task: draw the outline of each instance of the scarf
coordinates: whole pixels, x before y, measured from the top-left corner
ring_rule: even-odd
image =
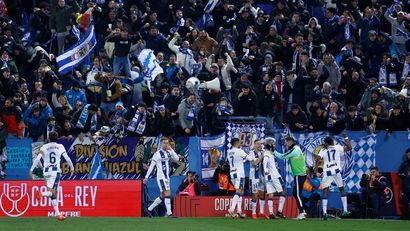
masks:
[[[194,57],[193,54],[192,50],[189,48],[184,48],[180,47],[179,50],[182,54],[188,55],[192,57],[192,58]]]
[[[52,131],[56,131],[56,125],[54,125],[48,124],[47,127],[46,136],[47,140],[49,137],[49,133],[54,132]]]
[[[186,117],[187,120],[189,121],[193,121],[195,117],[196,111],[196,106],[194,105],[193,104],[189,112]]]
[[[227,106],[219,104],[217,104],[216,111],[219,117],[220,116],[228,116],[233,114],[233,110],[232,106],[228,104]]]
[[[382,64],[379,71],[379,84],[382,86],[388,86],[386,85],[393,86],[397,86],[397,78],[396,73],[387,73],[387,69],[385,65],[386,64]]]
[[[84,127],[86,123],[87,119],[89,115],[88,110],[88,106],[89,108],[90,104],[87,104],[82,110],[82,111],[76,125],[77,128],[84,129]],[[91,119],[91,131],[96,131],[97,125],[97,114],[94,114]]]
[[[405,62],[403,66],[402,77],[401,75],[401,79],[403,82],[406,77],[410,72],[410,64]]]
[[[185,25],[185,21],[184,18],[182,18],[177,21],[175,26],[170,29],[170,33],[173,34],[177,32],[178,31],[180,27]]]
[[[146,120],[147,114],[146,112],[143,114],[137,110],[133,118],[130,122],[127,128],[128,131],[142,135],[145,130],[146,126]]]
[[[337,114],[333,112],[329,112],[329,115],[327,125],[328,128],[332,128],[334,125],[332,122],[333,119],[334,121],[337,117]]]
[[[350,23],[346,23],[345,27],[344,28],[344,36],[346,40],[347,40],[351,38],[350,31]]]

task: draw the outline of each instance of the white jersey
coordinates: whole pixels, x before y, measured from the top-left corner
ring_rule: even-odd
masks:
[[[150,166],[148,170],[145,178],[148,178],[151,174],[155,165],[157,171],[156,175],[157,179],[169,179],[170,170],[171,170],[170,166],[170,162],[171,160],[175,161],[179,161],[179,157],[173,149],[167,151],[162,149],[156,152],[155,152],[152,158]]]
[[[278,171],[276,165],[276,163],[274,155],[269,151],[265,151],[264,153],[263,166],[265,173],[268,173],[268,175],[265,174],[266,180],[277,179],[275,178],[280,178],[281,176]]]
[[[321,149],[318,155],[318,156],[322,158],[324,162],[323,165],[323,169],[325,174],[330,175],[334,175],[338,173],[341,173],[341,163],[340,159],[341,157],[344,153],[344,147],[340,145],[333,145],[335,146],[330,146],[326,148]]]
[[[252,179],[258,179],[263,178],[264,170],[263,171],[263,166],[260,162],[257,166],[251,165],[250,169],[249,178]],[[253,151],[251,151],[249,155],[254,159],[258,159],[262,154],[263,156],[263,151],[256,152],[258,151],[255,150]]]
[[[62,144],[54,143],[56,142],[52,142],[44,145],[40,148],[40,153],[34,161],[32,166],[31,171],[36,167],[41,158],[43,159],[43,171],[44,173],[53,172],[61,172],[60,165],[62,155],[68,163],[70,167],[71,170],[75,170],[71,160],[68,156],[66,152],[65,148]]]
[[[246,153],[241,149],[239,149],[234,147],[227,151],[227,159],[229,163],[230,167],[230,173],[232,178],[243,178],[245,177],[244,164],[245,161],[253,161],[254,159],[253,157]]]

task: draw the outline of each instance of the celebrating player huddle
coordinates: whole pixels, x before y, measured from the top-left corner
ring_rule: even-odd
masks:
[[[306,214],[302,200],[302,192],[304,184],[307,179],[307,170],[304,155],[300,147],[296,145],[293,137],[288,137],[284,138],[287,149],[286,153],[280,153],[275,150],[276,139],[269,137],[262,141],[258,139],[254,141],[254,150],[247,154],[240,147],[240,141],[236,138],[232,139],[231,143],[232,147],[227,153],[227,160],[230,166],[230,174],[231,180],[235,187],[236,193],[232,200],[231,205],[228,211],[228,215],[233,218],[244,218],[246,217],[242,210],[242,198],[244,191],[245,172],[244,167],[244,162],[249,161],[251,164],[249,175],[249,188],[252,194],[251,207],[253,220],[258,218],[257,209],[257,202],[259,196],[259,217],[263,217],[267,219],[284,219],[283,210],[286,198],[285,186],[276,164],[276,159],[288,159],[294,179],[293,195],[295,198],[299,213],[296,219],[301,220],[306,219]],[[341,156],[347,151],[353,149],[346,134],[343,134],[347,146],[335,145],[331,137],[324,138],[323,148],[316,157],[315,169],[317,170],[320,161],[323,161],[323,179],[322,183],[323,193],[322,205],[323,211],[323,219],[328,220],[327,209],[327,197],[329,188],[334,182],[339,189],[343,206],[343,212],[342,216],[347,216],[350,214],[347,208],[347,200],[344,190],[344,184],[341,173]],[[274,214],[273,201],[275,195],[280,197],[276,215]],[[265,214],[265,202],[266,196],[268,201],[268,208],[269,214]]]

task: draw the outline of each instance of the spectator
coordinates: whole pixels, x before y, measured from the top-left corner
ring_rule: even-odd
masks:
[[[358,113],[357,109],[355,106],[351,105],[350,107],[349,105],[348,111],[346,117],[346,122],[345,120],[346,125],[345,126],[347,130],[358,131],[364,130],[365,126],[364,121],[360,114],[361,113]]]
[[[88,104],[83,107],[74,113],[73,118],[72,116],[71,122],[74,126],[74,133],[77,134],[81,134],[81,136],[88,133],[96,132],[100,126],[99,127],[97,114],[98,108],[96,105],[92,104]]]
[[[146,104],[142,102],[137,105],[137,107],[133,106],[130,107],[124,117],[128,121],[129,121],[127,129],[128,133],[127,135],[133,137],[143,136],[147,136],[151,134],[152,122],[150,113],[147,110],[147,106]]]
[[[166,137],[171,137],[176,134],[175,133],[175,123],[169,111],[164,105],[160,105],[155,113],[153,124],[153,130],[154,134],[152,135],[159,135],[161,134]]]
[[[198,133],[196,131],[197,128],[195,122],[198,118],[198,111],[201,109],[199,104],[197,100],[197,96],[193,93],[189,93],[186,99],[182,100],[178,107],[178,127],[179,131],[180,132],[176,133],[182,136],[192,136]]]
[[[398,173],[402,180],[402,189],[401,193],[402,193],[401,199],[402,211],[402,219],[409,220],[410,218],[409,208],[410,194],[410,148],[406,150],[404,160],[401,164]]]
[[[265,85],[265,91],[264,91],[260,94],[258,94],[258,98],[257,103],[258,101],[257,110],[257,114],[261,116],[266,117],[267,121],[266,128],[268,131],[272,131],[273,127],[273,123],[280,124],[279,120],[279,116],[281,112],[282,108],[282,102],[280,97],[277,93],[273,91],[273,88],[271,83],[269,83]]]
[[[156,26],[152,26],[148,29],[150,30],[147,32],[144,31],[142,34],[143,38],[146,42],[146,48],[149,49],[150,49],[157,53],[160,51],[164,51],[165,50],[167,41],[164,35],[160,32],[159,32],[157,27]]]
[[[105,75],[101,73],[97,73],[95,77],[95,80],[101,83],[102,83],[101,94],[101,108],[106,112],[108,112],[113,111],[114,107],[117,102],[121,100],[122,89],[122,85],[120,81],[116,79],[114,79],[114,75],[112,71],[108,71]]]
[[[251,90],[249,85],[247,84],[243,84],[240,92],[238,92],[234,99],[234,103],[233,103],[235,115],[242,116],[252,117],[256,115],[256,97],[255,93]]]
[[[323,55],[323,61],[319,64],[318,68],[319,76],[323,76],[321,75],[327,76],[327,77],[326,81],[330,83],[332,89],[338,89],[339,85],[341,81],[341,73],[338,66],[335,61],[333,55],[329,54],[331,53],[327,53]]]
[[[72,89],[66,91],[65,94],[66,99],[68,102],[70,107],[74,108],[77,102],[81,102],[84,105],[88,104],[87,103],[85,92],[81,87],[80,83],[77,81],[76,80],[73,84]]]
[[[22,113],[21,109],[20,109],[14,105],[14,103],[13,99],[9,98],[8,99],[7,98],[3,107],[0,111],[0,127],[5,126],[7,130],[8,135],[11,136],[15,136],[19,138],[22,138],[23,133],[22,126],[21,121],[22,123],[21,113]]]
[[[317,105],[313,107],[312,113],[310,118],[310,122],[309,129],[316,132],[319,131],[323,131],[327,130],[328,113],[324,109],[322,106]]]
[[[205,48],[205,50],[208,54],[212,54],[216,55],[218,52],[218,43],[215,39],[211,38],[205,30],[201,30],[203,31],[199,31],[198,37],[192,44],[192,49],[197,52],[199,52],[200,48]]]
[[[221,97],[218,103],[215,105],[211,115],[212,117],[211,135],[216,135],[221,133],[225,131],[226,127],[224,122],[220,120],[220,117],[230,116],[234,114],[233,108],[230,104],[227,98],[223,97]]]
[[[176,60],[179,67],[184,67],[189,74],[192,74],[193,70],[193,66],[196,62],[194,58],[194,54],[190,47],[190,45],[188,41],[183,41],[181,46],[179,46],[175,45],[176,41],[180,38],[180,35],[176,33],[171,41],[169,42],[168,46],[171,51],[175,53],[177,58]]]
[[[329,113],[328,114],[328,118],[327,127],[330,133],[334,134],[338,134],[344,130],[345,126],[345,115],[343,111],[341,109],[338,103],[334,102],[333,101],[330,105]]]
[[[389,119],[389,123],[388,130],[390,135],[393,131],[402,131],[407,129],[408,127],[409,129],[408,119],[409,121],[408,113],[405,113],[400,105],[394,105],[391,113]]]
[[[40,105],[37,105],[32,107],[31,113],[27,116],[25,120],[25,124],[27,125],[28,136],[32,138],[33,142],[42,141],[43,141],[43,133],[47,125],[47,118],[41,115],[41,110],[39,106]]]
[[[383,130],[387,130],[387,129],[389,125],[388,119],[389,121],[389,116],[387,111],[383,105],[379,103],[377,103],[374,108],[369,108],[366,117],[364,117],[364,120],[368,122],[366,123],[370,125],[369,126],[371,132]]]
[[[200,196],[201,192],[200,188],[199,177],[196,173],[192,171],[188,171],[186,175],[186,177],[178,187],[179,195],[186,196]]]
[[[115,31],[111,33],[107,38],[107,42],[114,42],[115,46],[114,50],[113,67],[114,75],[121,75],[121,69],[122,67],[125,74],[125,76],[131,77],[131,72],[130,74],[131,68],[130,61],[128,55],[130,51],[131,45],[137,43],[140,37],[136,35],[129,36],[127,28],[122,28]]]
[[[53,10],[49,21],[50,25],[51,33],[57,33],[58,53],[59,55],[63,53],[65,49],[64,45],[65,41],[65,37],[69,34],[66,30],[66,26],[70,21],[72,14],[77,12],[80,10],[80,6],[78,5],[77,0],[72,1],[73,5],[73,6],[67,6],[65,0],[58,0],[58,4]]]
[[[373,212],[371,217],[375,218],[379,218],[380,214],[380,209],[386,205],[386,197],[385,190],[387,186],[387,180],[384,176],[380,175],[378,167],[373,167],[370,169],[371,175],[363,174],[362,178],[360,182],[360,186],[362,187],[361,199],[363,208],[362,214],[368,214],[367,212],[369,207],[373,208]]]
[[[284,119],[284,124],[289,127],[292,132],[299,132],[305,130],[308,126],[308,121],[305,112],[303,112],[298,104],[293,104],[291,107],[291,111],[289,111],[286,115]]]
[[[18,85],[16,80],[14,76],[11,76],[11,73],[9,68],[7,67],[1,69],[2,76],[0,78],[0,91],[4,97],[8,98],[9,97],[13,97],[16,92],[18,88]]]
[[[401,55],[406,53],[406,44],[405,46],[406,36],[410,33],[405,26],[403,22],[406,20],[405,16],[406,18],[405,12],[401,11],[401,6],[397,4],[392,4],[384,14],[384,16],[391,24],[391,33],[393,42],[395,43],[399,53]],[[397,17],[393,17],[391,14],[395,11],[397,13]]]

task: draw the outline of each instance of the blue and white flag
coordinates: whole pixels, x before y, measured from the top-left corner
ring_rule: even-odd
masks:
[[[82,38],[62,54],[56,58],[59,68],[58,70],[60,74],[65,74],[72,70],[79,65],[86,59],[87,59],[89,55],[95,46],[96,44],[96,37],[94,31],[94,27],[92,23]]]
[[[260,123],[250,124],[231,123],[227,123],[226,126],[226,140],[227,147],[228,149],[232,147],[231,142],[232,138],[237,138],[240,140],[241,144],[241,149],[245,151],[246,153],[254,149],[253,145],[255,140],[258,139],[264,139],[265,137],[265,124]]]
[[[357,193],[360,189],[360,179],[364,173],[368,174],[372,166],[375,166],[376,150],[376,142],[377,138],[375,134],[362,137],[351,137],[351,142],[353,149],[344,153],[344,155],[340,157],[341,163],[342,177],[345,184],[345,191],[351,193]],[[314,156],[318,154],[323,147],[324,140],[329,134],[325,132],[319,132],[315,133],[301,133],[293,134],[296,142],[304,153],[306,166],[314,166],[315,159]],[[289,165],[285,162],[285,174],[286,188],[291,188],[293,184],[293,177],[292,177]],[[334,136],[333,138],[336,144],[344,146],[346,145],[345,141],[342,137]],[[330,190],[338,190],[337,187],[332,186]]]
[[[72,32],[79,40],[80,38],[80,34],[81,36],[80,30],[74,25],[72,25]]]
[[[225,133],[219,135],[210,137],[204,137],[200,139],[200,145],[202,164],[201,162],[202,176],[203,179],[208,178],[212,178],[215,170],[219,164],[220,161],[225,159]]]
[[[138,59],[140,62],[143,69],[142,68],[141,74],[147,81],[148,88],[151,89],[151,85],[150,83],[155,80],[156,76],[164,72],[162,68],[159,64],[156,59],[156,57],[153,51],[149,49],[146,49],[142,50],[138,57]]]
[[[199,30],[202,30],[213,25],[214,21],[212,16],[211,13],[216,6],[218,4],[219,0],[209,0],[204,9],[204,13],[202,17],[196,22],[196,24]]]
[[[88,179],[94,179],[92,180],[99,179],[103,179],[102,168],[102,163],[101,165],[102,160],[101,159],[101,155],[98,148],[94,149],[96,150],[92,163],[90,174],[89,173]],[[101,145],[100,143],[99,145]]]

